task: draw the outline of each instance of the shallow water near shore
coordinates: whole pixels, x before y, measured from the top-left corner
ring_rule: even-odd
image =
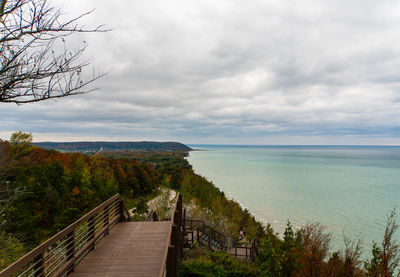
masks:
[[[309,222],[321,222],[334,236],[333,244],[335,249],[343,247],[343,233],[353,238],[362,238],[365,256],[369,256],[372,241],[381,242],[387,217],[394,208],[400,209],[400,147],[390,146],[244,146],[189,145],[193,148],[206,151],[192,151],[187,159],[197,173],[211,181],[225,193],[227,197],[237,201],[246,208],[261,222],[271,224],[275,231],[282,234],[288,219],[297,228]],[[400,241],[400,231],[395,237]]]

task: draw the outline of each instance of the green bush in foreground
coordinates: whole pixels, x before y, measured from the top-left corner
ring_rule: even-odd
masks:
[[[181,265],[179,275],[180,277],[193,276],[207,276],[226,277],[230,276],[234,277],[245,276],[258,276],[256,267],[254,265],[247,262],[239,261],[231,257],[227,254],[223,252],[209,252],[195,259],[184,261]]]
[[[22,256],[25,252],[25,250],[22,243],[21,243],[15,238],[9,235],[8,235],[4,232],[0,232],[0,269],[4,268],[5,266],[9,264],[16,259]]]

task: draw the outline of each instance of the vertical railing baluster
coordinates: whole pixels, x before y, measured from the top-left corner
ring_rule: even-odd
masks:
[[[95,216],[93,216],[89,218],[88,223],[88,236],[87,241],[91,241],[95,236]],[[90,251],[94,249],[94,241],[92,244],[92,247],[90,247]]]
[[[103,213],[103,226],[106,230],[105,234],[109,234],[109,206],[108,206],[104,208]]]
[[[178,253],[177,249],[178,229],[176,225],[172,225],[172,231],[170,241],[170,245],[168,250],[167,263],[167,276],[176,277],[177,275],[177,259]]]
[[[121,199],[119,202],[119,222],[123,222],[125,221],[124,212],[124,203]]]
[[[37,277],[42,276],[44,276],[44,253],[42,253],[38,255],[34,260],[35,265],[33,269],[34,271],[34,272],[33,276]]]
[[[67,257],[67,261],[68,261],[74,258],[75,252],[75,239],[74,230],[71,231],[71,232],[67,234],[66,241],[67,245],[67,249],[66,253]],[[74,265],[73,263],[69,269],[68,268],[68,273],[73,272],[74,270]]]
[[[172,234],[173,240],[172,245],[176,246],[174,247],[177,248],[178,244],[178,227],[175,225],[173,225],[172,230]],[[178,255],[178,252],[176,251],[176,255]],[[174,249],[176,250],[178,249]]]
[[[90,240],[94,238],[95,236],[95,217],[93,216],[89,218],[88,223],[89,223],[88,226],[88,240]]]
[[[182,224],[183,228],[183,232],[185,232],[186,228],[186,209],[184,209],[183,212],[183,223]]]
[[[176,264],[177,266],[176,259],[176,250],[174,246],[172,244],[170,247],[169,245],[167,260],[167,265],[166,270],[167,268],[167,272],[166,276],[169,277],[176,277],[177,275],[177,271]]]

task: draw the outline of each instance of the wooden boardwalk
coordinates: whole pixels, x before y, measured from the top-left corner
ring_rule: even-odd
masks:
[[[38,277],[66,276],[69,272],[72,277],[93,276],[139,276],[178,277],[178,262],[182,256],[183,249],[182,206],[182,196],[178,193],[172,209],[170,221],[142,222],[130,222],[129,214],[120,195],[116,194],[32,250],[0,272],[0,277],[16,276],[21,277],[31,276]]]
[[[75,268],[74,272],[68,275],[72,277],[97,276],[162,276],[165,268],[167,256],[171,226],[171,222],[126,222],[117,224],[110,232],[110,234],[102,239],[96,247]]]
[[[0,272],[0,277],[16,276],[20,277],[31,276],[50,277],[57,276],[66,276],[69,272],[71,277],[83,277],[96,276],[103,277],[119,276],[123,277],[133,276],[178,277],[178,263],[183,256],[184,239],[186,234],[186,246],[197,241],[213,250],[222,250],[239,259],[254,260],[257,247],[253,240],[251,247],[234,246],[227,250],[226,243],[226,236],[206,225],[204,221],[188,219],[182,212],[182,196],[178,193],[171,214],[171,221],[158,221],[130,222],[129,214],[119,194],[113,196],[32,250]]]

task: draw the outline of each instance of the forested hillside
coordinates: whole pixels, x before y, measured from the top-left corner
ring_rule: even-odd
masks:
[[[88,141],[84,142],[46,142],[34,143],[34,145],[47,149],[51,149],[61,151],[69,152],[80,151],[80,152],[85,151],[91,152],[124,150],[125,151],[144,151],[142,150],[151,151],[190,151],[191,148],[183,144],[176,142],[154,142],[150,141],[130,142],[109,142],[105,141],[101,142],[93,142]]]
[[[90,157],[79,153],[64,154],[53,150],[47,150],[29,145],[30,138],[26,139],[19,137],[12,138],[11,142],[0,141],[0,185],[1,196],[0,241],[4,247],[0,251],[6,251],[0,258],[0,267],[7,263],[22,252],[31,248],[77,219],[86,212],[117,192],[130,198],[137,197],[151,192],[160,185],[161,175],[151,166],[128,159],[110,159],[94,155]],[[5,249],[6,244],[9,249]]]

